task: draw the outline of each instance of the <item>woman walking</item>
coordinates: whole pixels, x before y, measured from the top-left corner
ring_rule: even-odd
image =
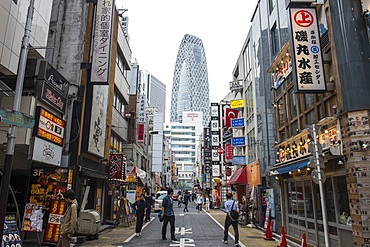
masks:
[[[141,231],[143,223],[144,217],[144,213],[146,209],[148,206],[145,200],[145,198],[144,194],[140,194],[140,199],[134,202],[133,206],[136,211],[137,216],[136,227],[136,235],[137,237],[141,236]]]

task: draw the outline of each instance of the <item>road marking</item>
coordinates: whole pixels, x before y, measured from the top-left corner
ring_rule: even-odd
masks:
[[[186,214],[179,214],[179,216],[184,216]]]
[[[176,244],[170,244],[170,246],[176,246],[180,247],[187,246],[195,246],[195,244],[189,244],[194,242],[194,240],[193,239],[185,238],[181,238],[180,241],[172,241]]]
[[[130,241],[130,240],[136,236],[136,233],[134,233],[123,242],[126,243]],[[154,219],[154,217],[151,217],[151,220],[143,225],[142,230],[147,226],[148,226],[148,224],[152,222]]]
[[[214,218],[207,212],[205,213],[216,223],[223,229],[221,230],[224,230],[224,226],[222,225]],[[235,239],[234,235],[229,232],[229,235],[234,241]],[[239,245],[242,247],[246,247],[246,246],[239,241]]]
[[[176,227],[175,230],[175,234],[179,234],[183,235],[188,234],[193,234],[193,232],[189,232],[193,230],[191,229],[193,228],[185,229],[185,227],[181,227],[181,231],[179,227]]]

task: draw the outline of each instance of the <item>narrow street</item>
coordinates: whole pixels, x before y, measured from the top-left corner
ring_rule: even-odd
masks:
[[[162,224],[158,219],[156,213],[152,213],[152,218],[151,222],[145,223],[142,232],[142,236],[138,237],[135,236],[135,224],[129,227],[121,225],[108,232],[101,234],[98,240],[88,241],[78,246],[149,246],[153,247],[172,246],[187,246],[210,247],[235,246],[233,231],[232,227],[229,228],[229,243],[224,245],[221,241],[223,237],[223,225],[225,214],[223,211],[216,209],[211,210],[210,213],[202,212],[198,214],[194,203],[189,203],[189,212],[183,213],[183,205],[181,208],[175,207],[176,221],[175,220],[177,242],[170,241],[170,227],[168,224],[167,235],[167,240],[161,240],[161,234]],[[264,234],[256,229],[239,226],[240,241],[239,242],[241,246],[253,247],[262,246],[277,246],[279,242],[273,241],[267,241],[263,239]]]

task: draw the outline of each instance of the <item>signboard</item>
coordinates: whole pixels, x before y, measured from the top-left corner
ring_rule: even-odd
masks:
[[[9,247],[13,247],[13,246],[17,247],[21,247],[22,246],[22,242],[20,234],[17,225],[16,216],[14,215],[6,215],[5,218],[3,232],[2,241],[3,245],[1,246]]]
[[[138,124],[137,133],[138,137],[137,138],[137,142],[140,143],[144,143],[145,129],[145,124]]]
[[[317,93],[326,91],[326,86],[324,74],[324,67],[320,42],[320,36],[315,8],[290,8],[291,38],[291,51],[293,66],[293,76],[296,86],[297,93]]]
[[[211,131],[219,131],[219,125],[218,120],[211,120]]]
[[[0,122],[6,123],[23,127],[32,128],[33,128],[34,124],[34,120],[32,116],[29,116],[23,113],[17,112],[15,112],[11,110],[5,109],[1,109],[0,112],[1,117],[0,118]]]
[[[220,165],[218,164],[216,165],[212,165],[212,175],[213,177],[217,177],[220,176]]]
[[[30,184],[30,192],[29,203],[32,204],[43,206],[45,210],[50,210],[50,201],[54,199],[62,199],[62,194],[66,191],[67,185],[68,173],[68,169],[65,169],[57,167],[45,167],[43,168],[32,168],[32,174]]]
[[[232,109],[237,108],[245,107],[244,106],[244,100],[242,99],[238,99],[240,100],[234,100],[230,101],[230,106]]]
[[[25,207],[22,225],[22,231],[41,232],[42,232],[43,220],[43,215],[44,217],[43,211],[43,207],[39,205],[30,204],[26,204]]]
[[[123,154],[110,154],[109,165],[109,178],[121,179],[123,170],[122,168],[123,162]]]
[[[232,140],[232,146],[244,146],[246,145],[245,141],[245,137],[233,137]]]
[[[127,190],[126,195],[127,200],[131,203],[134,203],[135,202],[136,194],[136,190]]]
[[[212,144],[210,145],[215,146],[219,146],[220,144],[219,136],[217,135],[212,135]]]
[[[211,103],[211,117],[214,116],[214,117],[218,117],[219,115],[218,113],[218,104],[217,103]],[[217,104],[216,106],[215,104],[216,104]]]
[[[136,122],[140,123],[144,123],[145,122],[146,110],[146,95],[142,94],[140,95],[139,104],[139,108],[137,112],[137,117],[138,121]]]
[[[233,81],[229,82],[229,87],[230,91],[237,91],[243,89],[243,81],[241,80],[235,80],[237,81]]]
[[[223,154],[224,153],[224,149],[222,147],[218,147],[220,148],[217,148],[217,153],[219,154]]]
[[[99,83],[104,84],[109,84],[109,72],[111,56],[112,30],[112,25],[114,17],[114,7],[115,5],[114,0],[97,0],[96,5],[95,24],[95,28],[93,44],[93,50],[91,70],[91,82]]]
[[[233,165],[245,165],[246,163],[246,156],[233,156],[232,161]]]
[[[109,86],[95,85],[94,84],[93,91],[90,124],[89,133],[88,152],[92,153],[101,157],[104,157],[105,150],[106,130],[107,110],[108,102]]]
[[[233,157],[233,148],[231,144],[225,144],[226,153],[225,155],[225,159],[227,160],[231,160]]]
[[[47,225],[44,236],[44,241],[47,242],[58,242],[60,234],[60,228],[62,216],[64,215],[66,208],[66,203],[65,201],[57,200],[52,200],[51,205],[50,212]]]
[[[59,146],[50,142],[44,140],[37,137],[35,137],[34,144],[32,160],[33,160],[54,165],[59,166],[61,165],[62,153],[62,146]]]
[[[47,103],[51,106],[58,111],[63,114],[65,113],[67,98],[57,90],[55,89],[50,85],[46,82],[44,82],[43,85],[41,95],[41,99]]]
[[[63,141],[65,122],[48,111],[41,107],[37,107],[36,115],[37,117],[37,128],[35,128],[35,132],[37,132],[33,134],[35,135],[42,138],[61,146],[63,145]]]
[[[219,161],[220,160],[219,155],[217,151],[218,150],[212,150],[212,161]]]
[[[231,122],[231,127],[234,128],[243,127],[245,126],[244,122],[244,118],[239,118],[237,119],[232,119]]]

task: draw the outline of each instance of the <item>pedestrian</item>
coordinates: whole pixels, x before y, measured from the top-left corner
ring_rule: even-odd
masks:
[[[208,195],[206,195],[205,200],[205,211],[209,212],[210,210],[210,196]]]
[[[227,201],[226,201],[224,205],[226,213],[225,223],[224,228],[224,237],[222,241],[224,244],[228,244],[228,230],[230,225],[232,225],[234,230],[235,238],[235,246],[238,247],[240,246],[239,243],[238,220],[231,217],[231,213],[230,213],[232,209],[238,212],[240,211],[236,202],[232,200],[232,193],[227,193],[226,196]]]
[[[146,203],[144,194],[141,194],[139,200],[136,200],[133,205],[133,206],[136,211],[137,218],[136,223],[136,235],[137,237],[141,236],[141,231],[143,223],[144,217],[144,212],[146,211],[147,207],[147,203]]]
[[[187,190],[185,191],[184,200],[184,206],[185,204],[184,212],[189,212],[188,208],[188,204],[191,199],[191,196]]]
[[[162,204],[162,212],[161,216],[163,217],[162,236],[162,240],[167,240],[166,236],[168,221],[170,224],[171,240],[176,241],[177,241],[176,237],[175,236],[175,216],[173,206],[173,198],[172,200],[173,193],[173,189],[169,188],[167,191],[167,196],[163,199]]]
[[[75,194],[73,190],[68,190],[63,193],[63,196],[67,204],[67,207],[64,216],[63,215],[60,231],[60,237],[58,242],[57,247],[67,247],[71,246],[71,240],[73,235],[77,229],[77,208],[78,206],[77,201],[75,198]]]
[[[145,220],[146,222],[150,221],[150,218],[151,208],[154,203],[153,197],[151,196],[149,192],[147,192],[145,199],[147,208],[146,209],[146,215]]]
[[[199,214],[202,210],[202,206],[204,202],[204,198],[202,192],[198,195],[197,199],[198,211]]]
[[[178,207],[181,207],[182,206],[182,202],[183,198],[182,194],[179,194],[178,197]]]

